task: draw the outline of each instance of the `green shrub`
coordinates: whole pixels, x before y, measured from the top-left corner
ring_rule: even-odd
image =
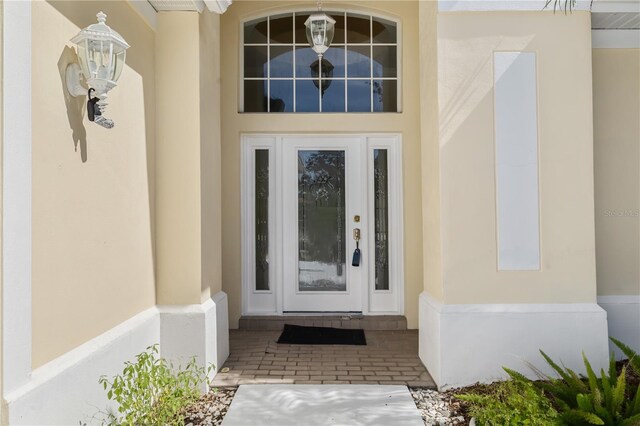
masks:
[[[512,381],[499,382],[487,387],[487,392],[455,395],[460,399],[470,404],[469,414],[476,418],[477,425],[498,426],[510,426],[529,425],[533,426],[544,425],[558,425],[558,414],[548,399],[544,396],[543,392],[534,386],[531,382],[511,380]]]
[[[105,376],[100,377],[99,382],[107,392],[108,399],[118,403],[118,413],[109,413],[107,423],[111,425],[124,425],[128,426],[149,425],[184,425],[184,420],[180,414],[185,407],[199,398],[201,386],[207,382],[207,377],[213,366],[208,368],[198,367],[194,356],[184,369],[176,368],[164,359],[159,357],[157,344],[147,348],[145,352],[138,354],[134,363],[127,361],[121,375],[116,375],[111,381]]]
[[[587,373],[587,378],[581,377],[569,368],[563,368],[558,365],[544,352],[540,351],[545,360],[560,377],[554,378],[534,370],[546,380],[533,382],[516,372],[509,369],[505,369],[515,381],[523,383],[532,383],[537,387],[547,393],[559,411],[562,424],[579,426],[583,425],[632,426],[640,425],[640,384],[634,392],[627,392],[626,385],[626,365],[618,376],[613,355],[611,356],[608,373],[602,368],[600,377],[597,377],[584,353],[583,358]]]
[[[635,351],[625,344],[618,340],[612,337],[610,337],[613,343],[627,356],[629,360],[629,364],[638,376],[640,374],[640,355],[635,352]]]

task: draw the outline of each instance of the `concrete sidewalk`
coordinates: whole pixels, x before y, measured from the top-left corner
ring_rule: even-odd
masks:
[[[424,426],[422,418],[407,387],[400,385],[292,385],[282,384],[274,385],[264,384],[262,385],[241,385],[238,390],[223,421],[222,426],[325,426],[329,425],[368,426]]]

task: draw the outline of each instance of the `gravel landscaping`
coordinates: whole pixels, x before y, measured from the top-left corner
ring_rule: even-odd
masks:
[[[464,410],[460,402],[451,394],[446,392],[442,393],[431,389],[414,387],[409,389],[420,412],[426,426],[468,425],[469,421],[465,416]],[[185,426],[216,426],[220,425],[236,392],[237,387],[221,387],[213,390],[203,396],[185,411]]]
[[[236,392],[237,387],[228,387],[224,388],[217,388],[213,389],[208,393],[204,395],[194,404],[187,408],[184,417],[186,426],[217,426],[221,424],[223,419]]]
[[[469,421],[465,417],[463,408],[460,402],[451,394],[447,392],[439,392],[431,389],[414,387],[409,389],[420,412],[426,426],[464,425],[468,425]]]

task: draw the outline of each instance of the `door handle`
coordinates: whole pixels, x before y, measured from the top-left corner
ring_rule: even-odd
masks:
[[[360,262],[361,254],[359,247],[360,235],[360,229],[358,228],[354,228],[353,231],[353,237],[356,242],[356,248],[354,251],[352,261],[352,266],[356,267],[360,266]]]

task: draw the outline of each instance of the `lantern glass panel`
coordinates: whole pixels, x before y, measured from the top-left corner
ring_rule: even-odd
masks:
[[[319,53],[324,53],[330,45],[333,39],[335,31],[334,25],[327,16],[323,18],[315,19],[311,21],[306,33],[307,35],[307,39],[310,45],[316,48],[315,50]]]
[[[90,71],[88,65],[87,51],[85,42],[82,43],[77,45],[77,54],[80,66],[82,71],[86,78],[87,75],[88,76]]]
[[[113,73],[112,80],[114,82],[118,80],[121,74],[124,67],[125,61],[125,52],[124,50],[114,55]]]

